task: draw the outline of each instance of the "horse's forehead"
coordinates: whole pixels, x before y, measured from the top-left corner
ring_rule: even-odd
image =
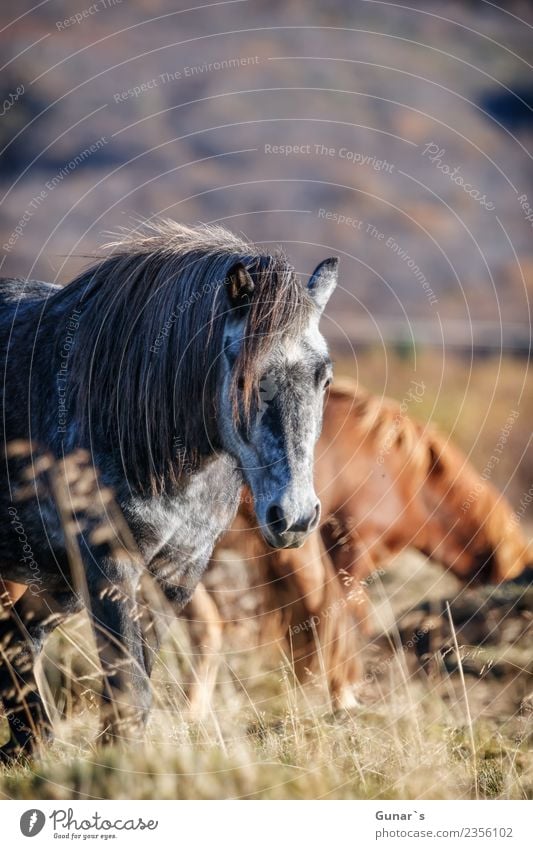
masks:
[[[263,356],[258,368],[267,369],[277,363],[286,366],[322,357],[326,357],[328,352],[327,344],[319,329],[319,315],[312,314],[304,326],[297,330],[279,335],[277,340]],[[245,327],[244,322],[230,321],[226,324],[224,342],[225,347],[236,352],[242,343],[244,337]]]
[[[290,336],[284,339],[282,354],[286,363],[289,364],[305,361],[311,358],[326,356],[328,351],[326,342],[319,329],[318,317],[312,316],[307,324],[299,335],[294,336]]]

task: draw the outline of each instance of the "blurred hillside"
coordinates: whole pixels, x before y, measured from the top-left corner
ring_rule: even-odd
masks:
[[[447,396],[446,418],[456,421],[481,357],[491,352],[494,366],[484,369],[482,402],[473,406],[469,425],[458,432],[464,443],[488,424],[497,434],[512,407],[530,395],[526,359],[512,361],[512,400],[498,364],[501,350],[524,357],[529,351],[533,248],[533,186],[531,162],[532,117],[531,34],[533,15],[530,3],[507,3],[504,10],[485,2],[416,3],[409,8],[392,2],[228,0],[190,10],[187,4],[156,0],[98,0],[94,3],[50,1],[31,10],[27,2],[0,11],[0,24],[7,64],[3,72],[4,106],[0,124],[3,273],[67,282],[105,238],[104,232],[132,219],[161,213],[188,222],[219,220],[255,240],[283,246],[303,274],[327,254],[340,255],[342,284],[329,307],[325,329],[335,350],[357,371],[356,354],[366,347],[375,352],[371,374],[361,374],[362,381],[389,392],[390,354],[395,350],[413,373],[417,371],[416,351],[432,347],[430,385],[437,394],[446,374],[456,394]],[[448,368],[456,353],[465,358],[463,368]],[[398,398],[409,387],[396,384]],[[529,435],[525,414],[519,425]]]

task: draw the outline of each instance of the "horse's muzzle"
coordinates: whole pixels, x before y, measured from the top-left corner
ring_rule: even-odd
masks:
[[[265,525],[261,528],[264,539],[272,548],[297,548],[303,545],[309,535],[318,525],[320,517],[320,502],[317,500],[311,512],[290,523],[282,507],[275,503],[268,507],[265,517]]]

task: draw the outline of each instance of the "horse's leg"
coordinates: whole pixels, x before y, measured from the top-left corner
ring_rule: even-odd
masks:
[[[0,622],[0,698],[11,732],[11,739],[0,749],[0,760],[9,761],[21,756],[30,756],[34,754],[40,742],[49,742],[52,738],[51,724],[39,692],[35,674],[35,665],[47,636],[80,606],[70,593],[42,593],[38,596],[26,591],[10,607],[5,607]]]
[[[324,552],[318,532],[310,535],[302,547],[295,549],[280,549],[276,551],[269,551],[266,556],[272,570],[276,576],[288,579],[297,594],[297,600],[301,602],[308,617],[319,612],[324,598],[326,578],[326,572],[323,559]]]
[[[222,622],[216,605],[202,583],[199,584],[183,608],[183,589],[155,578],[157,585],[170,609],[170,613],[184,617],[189,623],[189,634],[194,652],[191,668],[193,679],[186,692],[191,719],[199,721],[205,717],[209,710],[218,670],[222,640]],[[143,646],[145,670],[150,678],[154,661],[160,646],[162,628],[168,624],[166,615],[157,615],[157,599],[155,599],[156,611],[151,608],[149,599],[144,592],[141,621],[144,638]]]
[[[187,689],[187,696],[191,718],[199,721],[205,718],[209,711],[216,682],[222,646],[222,638],[223,624],[217,606],[203,584],[199,583],[190,601],[181,614],[189,623],[189,633],[194,653],[192,665],[193,680]]]
[[[368,579],[376,569],[376,565],[370,549],[353,529],[348,521],[344,522],[343,517],[336,515],[331,523],[324,525],[321,529],[321,533],[325,546],[339,579],[345,590],[346,598],[358,622],[361,635],[368,637],[371,631],[371,622],[369,602],[366,588]]]
[[[88,582],[90,608],[89,612],[96,641],[103,674],[102,713],[102,743],[116,742],[120,739],[135,738],[146,723],[151,703],[151,689],[147,667],[150,653],[144,651],[144,641],[136,595],[138,587],[138,577],[134,568],[108,562],[100,566],[97,576],[90,575]]]
[[[287,637],[291,646],[295,669],[298,677],[304,680],[308,670],[318,669],[323,673],[333,707],[349,708],[357,704],[352,687],[359,679],[358,634],[357,623],[319,533],[314,533],[300,549],[274,552],[268,555],[270,568],[276,575],[285,577],[285,587],[290,599],[290,620]]]

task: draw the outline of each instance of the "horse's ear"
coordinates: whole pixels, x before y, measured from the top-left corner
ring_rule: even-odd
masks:
[[[322,312],[338,282],[338,257],[332,257],[325,260],[319,264],[311,276],[308,283],[307,288],[310,295],[321,312]]]
[[[245,310],[249,304],[253,294],[255,286],[251,276],[242,263],[238,262],[230,268],[226,276],[225,286],[229,302],[232,308],[241,312]]]

